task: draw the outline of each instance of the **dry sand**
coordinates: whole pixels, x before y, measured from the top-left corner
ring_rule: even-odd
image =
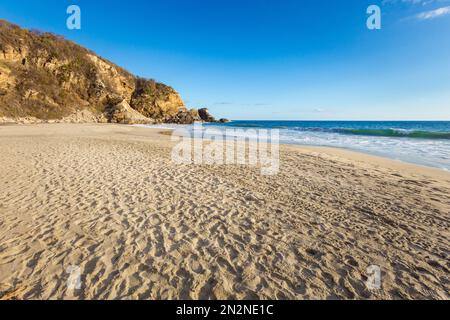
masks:
[[[151,129],[112,125],[56,125],[0,126],[0,297],[7,299],[312,299],[449,299],[450,203],[450,173],[340,150],[282,146],[281,151],[281,171],[276,177],[262,176],[257,168],[242,166],[214,166],[176,165],[170,161],[171,143],[168,136]],[[370,290],[366,287],[367,267],[378,264],[382,272],[382,289]],[[80,268],[80,289],[67,287],[71,265]]]

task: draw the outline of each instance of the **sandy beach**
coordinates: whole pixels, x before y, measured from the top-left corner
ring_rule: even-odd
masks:
[[[155,129],[116,125],[43,124],[26,126],[0,126],[0,299],[449,299],[450,205],[450,173],[343,150],[324,148],[281,146],[280,173],[274,176],[263,176],[257,168],[235,165],[212,166],[202,165],[178,165],[171,162],[172,143],[168,134]],[[371,290],[367,287],[368,267],[376,265],[381,269],[381,289]],[[79,285],[74,288],[67,285],[74,272],[79,272]]]

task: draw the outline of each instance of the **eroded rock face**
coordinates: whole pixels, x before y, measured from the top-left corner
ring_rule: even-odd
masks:
[[[108,120],[105,114],[95,114],[88,110],[78,110],[70,115],[61,119],[42,120],[35,117],[0,117],[0,124],[34,124],[51,123],[49,124],[58,123],[107,123]]]
[[[156,81],[138,78],[136,81],[136,88],[132,96],[130,104],[133,108],[145,116],[157,120],[161,121],[165,119],[175,117],[180,112],[186,112],[187,110],[184,103],[178,93],[171,88],[163,84],[155,82]]]
[[[3,65],[0,62],[0,95],[6,95],[8,91],[8,90],[12,90],[16,83],[15,78],[11,73],[11,71],[7,66]]]
[[[164,122],[178,124],[193,124],[193,123],[202,121],[196,109],[191,109],[193,110],[180,111],[179,113],[172,117],[168,118],[166,118]]]
[[[108,121],[107,117],[103,114],[95,114],[88,110],[78,110],[72,114],[60,120],[47,120],[47,123],[107,123]]]
[[[4,116],[0,117],[0,124],[36,124],[43,123],[46,122],[42,120],[34,117],[15,117],[17,118],[9,117],[2,117]]]
[[[146,117],[137,111],[132,108],[131,107],[126,100],[122,100],[121,102],[107,106],[105,113],[106,117],[110,123],[129,124],[149,124],[154,123],[154,120]]]
[[[112,120],[121,123],[129,123],[155,120],[161,122],[171,119],[175,121],[191,121],[188,110],[180,96],[173,88],[153,80],[138,78],[116,65],[73,43],[53,34],[28,31],[0,19],[0,116],[15,119],[30,117],[45,121],[52,120],[82,121],[86,119],[94,121],[105,121],[104,114],[113,114]],[[109,100],[110,96],[119,97],[120,101],[112,107]]]
[[[128,102],[130,101],[133,94],[136,89],[136,78],[128,74],[120,71],[116,66],[101,58],[92,54],[88,54],[87,56],[92,62],[96,68],[96,78],[97,86],[101,88],[104,93],[107,94],[109,90],[115,92]],[[104,96],[100,95],[100,98],[104,98]]]
[[[216,119],[210,114],[208,109],[206,108],[201,108],[203,109],[199,109],[198,112],[201,119],[206,122],[216,122]]]

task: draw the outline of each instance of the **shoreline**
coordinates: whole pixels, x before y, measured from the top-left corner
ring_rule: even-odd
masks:
[[[441,168],[423,165],[418,164],[373,154],[367,152],[338,147],[313,146],[297,145],[292,145],[293,148],[299,148],[303,150],[319,151],[322,153],[330,153],[330,155],[341,156],[357,161],[368,161],[375,164],[398,170],[403,170],[411,174],[421,174],[436,177],[441,177],[443,175],[450,179],[450,172],[444,168]],[[288,147],[291,145],[283,145]]]
[[[262,176],[258,168],[241,165],[176,165],[171,160],[172,141],[162,130],[111,124],[52,124],[0,127],[0,147],[3,151],[0,160],[0,299],[142,299],[164,300],[176,299],[449,299],[445,279],[448,273],[447,251],[450,246],[449,219],[450,174],[347,151],[310,147],[280,146],[280,172],[274,176]],[[382,272],[382,287],[377,290],[367,289],[368,268],[378,266]],[[80,288],[71,288],[67,284],[74,269],[80,272]]]
[[[348,159],[353,157],[358,159],[371,161],[383,165],[387,165],[397,169],[405,169],[410,173],[416,172],[416,173],[420,172],[434,176],[439,175],[446,175],[447,173],[450,179],[450,171],[445,168],[423,165],[398,159],[394,159],[389,157],[359,150],[343,147],[339,147],[307,145],[291,143],[280,143],[280,145],[286,148],[290,148],[302,150],[315,150],[336,155],[346,156]],[[144,128],[152,130],[158,130],[162,132],[173,132],[177,129],[174,128],[154,128],[143,125],[132,125],[133,127]],[[163,135],[168,135],[167,133]]]
[[[440,157],[434,156],[433,158],[422,157],[419,151],[427,150],[429,141],[440,141],[446,143],[446,139],[436,140],[423,139],[392,136],[350,135],[345,138],[357,139],[346,145],[340,145],[333,143],[336,145],[329,145],[325,142],[327,138],[321,137],[322,141],[315,144],[290,141],[288,136],[284,136],[281,140],[280,145],[289,145],[303,147],[312,147],[331,148],[366,154],[408,164],[411,164],[427,168],[433,168],[441,171],[450,172],[450,163],[442,161]],[[385,139],[386,142],[389,139],[394,139],[396,146],[390,146],[390,151],[385,151],[384,149],[380,149],[380,145],[371,148],[372,144],[376,146],[378,142],[375,140],[370,143],[358,144],[358,139],[362,138],[371,139]],[[177,125],[165,124],[167,125],[154,125],[157,129],[177,130]],[[216,127],[220,130],[251,129],[253,128],[246,128],[223,126],[219,125]],[[189,130],[190,125],[183,125],[178,128]],[[403,150],[403,146],[410,146],[414,144],[416,148],[406,147],[410,149]],[[445,146],[441,145],[441,152],[445,152]],[[152,126],[141,125],[142,127],[152,129]],[[311,137],[306,136],[306,139],[311,139]],[[290,130],[287,127],[283,129]],[[441,122],[447,123],[445,120]],[[406,139],[403,141],[398,139]],[[329,137],[333,140],[335,138]]]
[[[424,174],[432,176],[440,176],[443,174],[450,179],[450,171],[443,168],[418,164],[371,153],[344,147],[337,147],[321,146],[284,143],[280,143],[281,147],[301,151],[317,151],[334,156],[342,156],[350,160],[368,161],[380,165],[399,170],[405,170],[409,173]],[[176,128],[161,128],[157,127],[153,128],[147,125],[143,125],[135,124],[131,125],[123,124],[101,123],[42,123],[20,124],[14,124],[7,123],[3,124],[0,124],[0,127],[25,127],[54,126],[99,126],[97,127],[108,126],[112,127],[114,126],[126,128],[139,128],[150,131],[151,135],[158,134],[162,137],[170,136],[172,132],[176,130]]]

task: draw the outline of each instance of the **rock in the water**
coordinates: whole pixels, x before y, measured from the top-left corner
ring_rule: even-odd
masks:
[[[218,121],[221,123],[228,123],[231,121],[228,119],[223,118]]]
[[[202,120],[206,122],[216,122],[216,119],[210,114],[208,109],[206,108],[201,108],[203,109],[199,109],[198,112],[201,119]]]

